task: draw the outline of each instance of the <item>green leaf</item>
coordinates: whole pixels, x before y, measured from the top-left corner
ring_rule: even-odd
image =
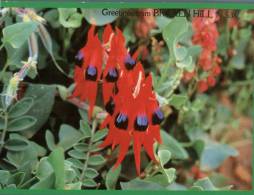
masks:
[[[21,60],[22,61],[27,54],[28,50],[28,45],[26,41],[22,46],[18,48],[14,48],[8,43],[5,44],[5,48],[7,52],[7,56],[8,56],[6,64],[13,66],[15,66],[15,68],[21,68],[23,64],[22,64]]]
[[[102,26],[109,23],[113,22],[117,17],[117,15],[114,15],[116,16],[109,14],[111,15],[103,15],[103,9],[82,9],[83,15],[88,22],[89,23],[98,26]],[[115,12],[119,10],[117,9],[106,9],[109,11],[113,11]]]
[[[65,190],[81,190],[82,184],[81,182],[77,182],[75,183],[65,184]]]
[[[84,173],[84,175],[85,177],[93,179],[94,178],[98,176],[99,174],[95,169],[91,168],[87,168]]]
[[[78,131],[76,129],[69,125],[64,124],[62,125],[61,125],[59,133],[59,141],[58,145],[62,147],[63,147],[64,150],[66,150],[70,148],[80,141],[82,138],[83,140],[83,135]]]
[[[186,58],[188,54],[188,50],[184,47],[180,47],[178,48],[174,48],[174,53],[176,57],[177,62],[178,61],[181,61],[185,59]]]
[[[3,41],[5,44],[8,43],[14,48],[18,48],[22,46],[25,41],[27,41],[31,33],[35,31],[37,27],[37,23],[33,22],[20,22],[22,23],[18,23],[8,26],[3,29]]]
[[[85,159],[86,157],[85,153],[77,150],[71,150],[68,152],[69,156],[70,156],[76,159]]]
[[[31,107],[32,107],[34,102],[33,99],[34,98],[29,97],[31,98],[27,97],[29,98],[24,98],[16,103],[15,105],[11,106],[11,107],[8,113],[9,118],[16,118],[21,116],[27,113]]]
[[[54,169],[55,177],[55,183],[54,185],[56,189],[64,189],[65,182],[64,159],[64,149],[60,147],[54,149],[51,153],[48,158],[48,160],[53,168]]]
[[[82,170],[83,168],[83,164],[80,160],[72,158],[71,158],[67,159],[67,160],[72,163],[73,167],[77,168]]]
[[[10,121],[8,125],[8,131],[11,132],[17,132],[26,130],[34,125],[37,121],[37,119],[31,116],[24,116],[17,118]]]
[[[121,172],[121,165],[119,165],[115,170],[114,167],[111,167],[111,168],[108,173],[107,172],[105,184],[107,189],[110,190],[111,190],[115,189],[117,182]]]
[[[209,171],[217,168],[223,163],[225,159],[231,156],[236,156],[238,155],[238,151],[235,149],[229,146],[229,145],[217,143],[209,143],[208,145],[207,143],[202,153],[200,160],[200,164],[201,170],[205,171]]]
[[[87,152],[89,149],[89,145],[85,143],[79,143],[75,145],[74,144],[74,149],[82,152]]]
[[[145,179],[145,181],[147,181],[155,183],[160,185],[164,187],[168,186],[169,185],[168,181],[168,177],[163,171],[162,169],[161,173],[162,171],[161,175],[160,173],[153,176],[150,176]]]
[[[104,129],[97,131],[94,135],[92,141],[92,142],[96,142],[100,140],[106,136],[108,132],[108,129]]]
[[[37,162],[38,154],[37,150],[31,142],[28,142],[29,145],[28,146],[25,150],[21,151],[8,151],[6,156],[9,163],[20,169],[24,166],[28,166],[29,171],[33,171],[31,170],[30,170],[34,165],[35,162]],[[21,138],[19,138],[19,139],[23,140]],[[18,140],[18,137],[16,137],[17,138]]]
[[[125,190],[165,190],[162,186],[156,183],[155,183],[148,181],[137,179],[133,179],[135,180],[132,180],[128,182],[121,182],[120,184],[122,189]]]
[[[190,56],[188,56],[181,61],[177,61],[176,64],[177,67],[182,69],[184,68],[188,70],[189,71],[190,71],[194,68],[193,65],[192,56],[188,55]]]
[[[161,131],[162,143],[159,148],[162,150],[165,149],[170,151],[172,156],[172,159],[179,159],[184,160],[188,158],[189,157],[187,152],[179,142],[174,138],[168,134],[164,131]]]
[[[162,168],[171,158],[171,152],[167,150],[159,150],[158,152],[158,156],[160,160],[160,161]]]
[[[50,174],[48,177],[44,178],[38,182],[34,184],[34,185],[29,188],[31,189],[53,189],[54,187],[55,178],[54,174]]]
[[[84,179],[82,183],[83,183],[84,186],[89,187],[93,187],[97,186],[97,183],[92,179]]]
[[[25,150],[28,146],[29,145],[26,141],[19,139],[10,139],[5,143],[4,147],[8,150],[13,151],[21,151]]]
[[[83,133],[85,137],[91,137],[92,133],[91,134],[91,129],[87,121],[81,120],[80,121],[80,129]]]
[[[173,106],[177,109],[179,109],[187,102],[188,98],[186,95],[179,95],[173,94],[169,100],[169,104]]]
[[[25,131],[21,133],[26,136],[28,138],[32,137],[44,124],[47,121],[53,107],[56,89],[57,88],[53,85],[33,84],[29,84],[25,94],[25,97],[31,97],[34,99],[34,103],[30,110],[26,114],[35,117],[37,120],[36,124],[31,127]]]
[[[38,164],[38,166],[36,170],[36,174],[35,172],[37,178],[40,180],[41,180],[48,177],[49,176],[53,173],[54,173],[53,167],[52,166],[49,162],[47,157],[43,157]]]
[[[46,133],[46,142],[48,147],[52,152],[54,150],[56,146],[54,136],[50,130],[47,130]]]
[[[163,34],[162,32],[163,38],[166,42],[170,52],[170,57],[171,57],[175,58],[173,54],[174,50],[174,49],[176,46],[177,41],[176,40],[188,30],[188,24],[186,18],[182,17],[174,17],[163,30]]]
[[[157,16],[156,19],[156,23],[161,31],[163,31],[164,28],[170,23],[171,19],[164,16]]]
[[[103,142],[104,141],[99,141],[97,142],[90,147],[89,150],[91,152],[97,152],[103,149],[103,148],[100,147],[100,146]]]
[[[59,16],[58,15],[58,10],[54,9],[51,9],[47,11],[44,15],[45,16],[43,16],[46,21],[54,28],[59,28],[60,26],[60,24],[58,20]]]
[[[101,155],[94,155],[90,157],[88,161],[88,164],[91,165],[95,166],[103,164],[105,161],[104,157]]]
[[[12,174],[9,179],[8,182],[10,184],[16,184],[14,185],[18,186],[23,183],[23,182],[25,178],[25,173],[23,172],[18,172],[13,174]]]
[[[174,168],[170,168],[168,169],[164,169],[164,171],[167,176],[168,182],[169,184],[173,182],[176,178],[176,169]]]
[[[9,171],[4,170],[0,170],[0,184],[5,185],[8,183],[9,178],[11,175]]]
[[[78,13],[76,8],[60,8],[58,9],[59,15],[59,22],[66,28],[76,28],[80,26],[82,21],[82,15],[79,13]]]
[[[203,190],[205,190],[209,191],[207,190],[211,191],[218,190],[218,188],[216,188],[210,180],[209,178],[203,178],[199,180],[194,183],[193,187],[200,187],[202,191]]]

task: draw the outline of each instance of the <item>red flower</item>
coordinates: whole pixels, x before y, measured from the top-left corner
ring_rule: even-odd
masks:
[[[198,82],[198,92],[202,93],[207,91],[208,89],[208,85],[206,81],[207,80],[201,80],[199,81]]]
[[[159,107],[155,94],[152,89],[152,79],[151,75],[145,77],[144,69],[141,63],[137,61],[138,53],[137,51],[131,56],[125,46],[125,39],[121,31],[116,27],[115,33],[108,24],[103,34],[103,43],[100,43],[97,35],[94,35],[94,26],[89,31],[87,44],[81,50],[78,55],[79,59],[83,59],[82,67],[76,66],[74,75],[75,87],[72,97],[78,97],[82,100],[88,100],[90,106],[89,111],[89,117],[90,119],[95,102],[97,93],[97,85],[102,73],[103,89],[103,97],[105,108],[108,113],[108,115],[101,125],[101,128],[109,127],[109,133],[100,147],[105,147],[111,145],[113,150],[117,146],[119,146],[119,154],[115,166],[116,167],[121,163],[128,151],[130,143],[133,142],[133,148],[137,173],[140,174],[140,154],[142,146],[146,150],[149,156],[152,160],[156,160],[153,151],[153,145],[156,141],[161,142],[160,133],[160,123],[163,119],[163,114]],[[105,69],[102,71],[102,65],[105,61]]]
[[[213,53],[216,51],[217,47],[217,43],[219,35],[216,24],[216,22],[218,18],[216,15],[216,10],[210,10],[206,9],[205,11],[204,9],[205,15],[213,16],[211,17],[197,17],[192,20],[192,25],[194,33],[193,37],[192,38],[192,42],[201,46],[202,48],[198,61],[198,64],[202,71],[208,72],[208,76],[206,80],[202,80],[198,82],[198,91],[200,92],[204,92],[208,90],[208,87],[213,87],[216,83],[216,79],[214,78],[220,75],[221,69],[220,70],[221,59],[215,54]]]
[[[113,97],[114,105],[114,110],[112,116],[109,115],[104,121],[103,126],[108,125],[109,127],[109,133],[101,147],[112,145],[113,150],[119,144],[120,149],[117,161],[114,167],[117,167],[123,160],[128,150],[131,140],[133,140],[133,145],[136,167],[137,173],[140,174],[140,153],[142,145],[152,160],[156,160],[153,151],[153,145],[155,141],[161,142],[159,125],[163,118],[163,113],[160,111],[159,106],[154,93],[152,90],[152,79],[150,74],[146,79],[144,76],[144,71],[141,64],[139,62],[132,71],[125,71],[121,72],[121,75],[117,84],[119,89],[118,93]]]
[[[215,86],[216,82],[215,78],[212,76],[208,76],[207,78],[207,82],[208,86],[212,87]]]
[[[189,72],[185,71],[187,72],[184,72],[183,76],[183,80],[186,82],[190,81],[195,75],[197,73],[195,71]]]
[[[83,58],[82,67],[82,68],[76,66],[74,74],[75,88],[72,96],[70,97],[78,97],[82,100],[85,101],[84,100],[89,102],[89,110],[88,115],[90,119],[92,115],[93,108],[95,104],[97,92],[97,82],[100,78],[102,66],[103,53],[103,49],[97,35],[98,34],[94,35],[94,26],[92,26],[88,33],[88,40],[85,46],[80,50],[79,57]]]

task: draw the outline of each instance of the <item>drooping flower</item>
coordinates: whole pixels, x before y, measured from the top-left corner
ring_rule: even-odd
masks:
[[[78,97],[83,101],[88,100],[89,104],[89,118],[91,118],[92,110],[96,99],[97,85],[100,78],[102,79],[102,84],[103,100],[105,108],[108,114],[102,123],[101,128],[109,127],[109,133],[100,147],[106,147],[111,145],[113,149],[119,145],[119,152],[115,167],[116,167],[123,161],[131,143],[133,143],[133,148],[137,173],[140,174],[140,154],[142,146],[152,160],[156,160],[153,151],[153,145],[156,141],[161,143],[160,132],[160,124],[164,118],[163,114],[159,107],[155,94],[152,88],[152,79],[151,75],[145,77],[143,66],[138,60],[139,51],[137,51],[131,56],[125,45],[125,39],[121,30],[117,28],[113,31],[112,27],[107,25],[104,31],[101,43],[95,34],[92,26],[88,33],[88,40],[86,44],[80,51],[77,56],[81,66],[76,66],[74,73],[75,88],[72,97]],[[102,69],[102,64],[106,66]]]
[[[97,93],[98,79],[99,81],[102,70],[103,49],[100,42],[97,33],[95,36],[94,31],[94,26],[92,26],[88,33],[88,40],[85,46],[81,49],[78,57],[81,59],[82,63],[82,67],[76,66],[75,69],[74,74],[75,88],[72,97],[78,97],[83,101],[88,101],[89,103],[89,110],[88,114],[89,118],[91,118],[96,99]]]
[[[115,166],[116,168],[121,163],[128,151],[131,141],[133,141],[133,146],[136,168],[138,174],[140,174],[140,155],[141,149],[143,146],[149,156],[152,160],[156,161],[153,151],[153,145],[156,141],[161,142],[159,125],[163,118],[163,114],[160,109],[154,93],[152,90],[152,79],[151,75],[145,78],[142,64],[138,62],[133,70],[129,71],[122,71],[118,82],[117,83],[119,90],[117,94],[111,99],[114,103],[114,108],[113,113],[109,114],[102,125],[104,126],[108,125],[109,129],[109,133],[101,146],[104,147],[112,145],[112,149],[119,145],[119,154]]]

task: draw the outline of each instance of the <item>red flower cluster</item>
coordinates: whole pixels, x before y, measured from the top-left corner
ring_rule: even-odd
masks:
[[[147,38],[149,34],[152,29],[156,28],[156,20],[154,15],[155,10],[153,9],[143,9],[139,10],[139,12],[140,15],[135,25],[135,33],[137,37],[142,38]]]
[[[132,57],[125,47],[125,39],[121,31],[117,27],[114,32],[109,24],[105,29],[103,35],[103,43],[100,43],[97,35],[94,35],[94,26],[89,31],[88,36],[88,40],[84,48],[82,48],[78,56],[83,59],[82,68],[76,66],[74,78],[76,86],[73,95],[81,98],[81,100],[88,100],[90,105],[89,112],[90,119],[95,102],[97,90],[97,82],[101,77],[103,84],[103,97],[105,108],[108,113],[100,128],[109,127],[109,132],[106,138],[100,147],[104,147],[112,145],[112,149],[119,145],[119,153],[115,168],[121,163],[128,151],[130,143],[133,141],[133,146],[137,173],[140,174],[140,154],[142,145],[152,160],[156,160],[153,151],[153,145],[156,141],[161,142],[160,133],[160,124],[164,118],[163,114],[159,107],[159,105],[152,87],[152,79],[151,75],[145,76],[144,70],[142,64],[137,61],[137,51]],[[102,71],[102,64],[106,65]]]
[[[192,23],[192,25],[194,33],[192,40],[193,44],[201,45],[202,49],[202,50],[198,60],[198,64],[201,71],[204,71],[208,73],[206,78],[204,78],[198,82],[198,90],[199,92],[203,92],[207,91],[209,87],[211,87],[215,86],[216,82],[216,77],[220,74],[221,70],[220,66],[221,62],[221,59],[216,55],[214,53],[217,49],[217,42],[219,35],[216,24],[217,19],[218,19],[216,15],[216,10],[208,10],[208,9],[203,11],[208,12],[210,13],[205,13],[205,15],[208,15],[212,17],[197,17],[193,18]],[[195,77],[195,72],[191,72],[193,73],[186,73],[184,76],[185,80],[190,80],[194,75]]]

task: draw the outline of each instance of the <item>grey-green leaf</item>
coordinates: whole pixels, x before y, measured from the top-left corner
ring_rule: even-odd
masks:
[[[171,136],[164,131],[161,131],[161,136],[164,144],[160,145],[160,149],[170,150],[172,157],[172,159],[181,159],[183,160],[188,158],[189,157],[187,152],[176,139]]]
[[[3,42],[5,43],[9,43],[14,48],[18,48],[22,46],[25,41],[27,41],[31,33],[35,31],[37,27],[37,23],[33,22],[21,22],[19,23],[13,24],[4,28],[3,31]]]
[[[84,179],[83,181],[83,185],[87,187],[93,187],[97,186],[97,183],[92,179]]]
[[[54,169],[55,177],[55,188],[58,189],[64,189],[65,179],[64,162],[64,152],[63,148],[59,147],[55,149],[51,152],[51,153],[48,158],[48,160],[53,168]]]
[[[98,176],[99,174],[95,169],[91,168],[87,168],[84,173],[84,175],[85,177],[93,179],[94,178]]]
[[[105,158],[101,155],[94,155],[90,157],[88,161],[88,164],[91,165],[95,166],[103,164],[105,162]]]
[[[25,98],[24,98],[12,106],[11,107],[8,113],[9,118],[16,118],[21,116],[27,113],[31,107],[32,107],[34,102],[33,98],[29,97]]]
[[[26,130],[34,125],[37,121],[37,119],[31,116],[24,116],[17,118],[10,121],[8,125],[8,131],[11,132],[17,132]]]
[[[117,182],[120,175],[121,169],[121,165],[119,165],[116,169],[113,167],[111,167],[111,168],[108,173],[107,172],[105,184],[107,189],[110,190],[115,189],[116,185]]]
[[[14,151],[21,151],[25,150],[28,146],[29,145],[26,141],[19,139],[9,139],[5,144],[5,146],[4,146],[7,150]]]

